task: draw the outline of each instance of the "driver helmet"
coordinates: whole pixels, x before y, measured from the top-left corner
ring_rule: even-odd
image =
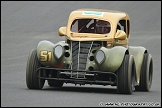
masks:
[[[96,27],[96,33],[103,34],[109,33],[110,31],[110,23],[106,21],[100,20],[98,22],[97,20]]]

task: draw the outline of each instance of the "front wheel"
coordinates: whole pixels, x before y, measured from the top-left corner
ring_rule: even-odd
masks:
[[[135,72],[136,72],[134,59],[132,55],[130,55],[126,54],[120,67],[117,72],[117,89],[118,93],[125,94],[132,94],[134,90],[135,78]]]
[[[39,61],[38,62],[37,54],[36,50],[32,50],[28,58],[26,69],[26,83],[28,88],[31,89],[42,89],[44,85],[45,81],[46,80],[40,79],[38,77],[36,71],[41,65]],[[40,72],[38,75],[41,76]]]
[[[141,68],[140,79],[139,86],[135,86],[136,91],[149,91],[151,87],[152,82],[153,70],[153,63],[152,56],[150,54],[146,53],[145,53],[143,58],[143,62]]]

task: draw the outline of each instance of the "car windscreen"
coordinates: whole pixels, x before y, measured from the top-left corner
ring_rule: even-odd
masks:
[[[109,22],[103,20],[91,19],[75,19],[72,23],[71,27],[71,31],[73,32],[80,33],[93,33],[102,34],[106,34],[110,32],[111,27]]]

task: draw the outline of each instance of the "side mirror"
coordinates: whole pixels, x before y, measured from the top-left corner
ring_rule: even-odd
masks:
[[[66,34],[66,27],[60,27],[58,32],[59,36],[65,36]]]
[[[123,40],[126,39],[127,35],[126,34],[123,30],[117,30],[115,37],[115,39]]]

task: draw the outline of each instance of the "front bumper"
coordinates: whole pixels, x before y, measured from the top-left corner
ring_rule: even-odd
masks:
[[[64,81],[66,83],[83,84],[93,84],[110,85],[115,85],[116,83],[117,75],[115,73],[111,72],[95,71],[78,70],[63,69],[57,68],[55,68],[41,67],[37,69],[37,72],[38,78],[46,80],[57,80]],[[103,74],[106,75],[111,76],[110,78],[112,77],[116,80],[104,80],[100,79],[99,81],[98,76],[99,74]],[[56,75],[55,77],[43,76],[43,72],[45,72],[45,73],[51,70],[55,70],[53,71],[57,74]],[[78,77],[81,75],[82,75],[82,77]],[[62,76],[66,76],[67,77],[62,77]],[[89,78],[90,77],[92,78]]]

